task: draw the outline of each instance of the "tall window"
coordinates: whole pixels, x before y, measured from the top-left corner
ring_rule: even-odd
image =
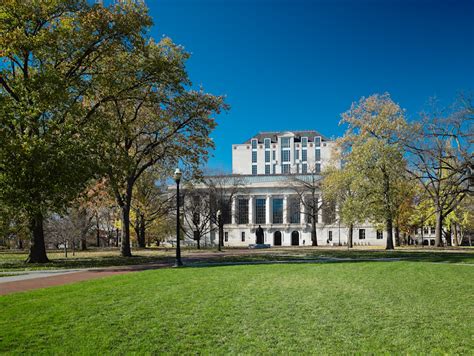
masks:
[[[383,231],[381,230],[377,230],[376,235],[376,239],[383,239]]]
[[[295,197],[289,199],[290,215],[290,223],[300,223],[300,203],[299,198]]]
[[[243,230],[241,233],[241,241],[244,242],[245,242],[245,233]]]
[[[332,231],[328,231],[328,240],[331,241],[332,241]]]
[[[315,147],[320,147],[321,145],[321,137],[317,136],[319,137],[315,137],[314,139],[315,145]]]
[[[265,149],[269,149],[270,148],[270,144],[271,142],[270,138],[265,138],[264,141]]]
[[[359,238],[360,240],[365,239],[365,229],[359,229]]]
[[[282,138],[281,139],[281,161],[284,162],[290,162],[290,138],[288,137],[284,137]],[[289,171],[287,172],[283,171],[283,173],[289,173]]]
[[[255,199],[255,208],[256,206],[255,212],[256,214],[255,219],[255,223],[258,224],[265,224],[266,222],[266,199]]]
[[[283,137],[282,136],[281,141],[282,148],[290,148],[290,138],[288,137]]]
[[[318,147],[315,151],[315,161],[320,161],[321,159],[321,151]]]
[[[265,175],[269,175],[271,174],[270,170],[271,171],[270,167],[272,166],[269,165],[265,165]]]
[[[305,174],[307,173],[307,165],[308,164],[304,163],[302,165],[302,173]]]
[[[334,223],[335,221],[336,216],[335,205],[333,202],[327,202],[329,203],[323,205],[322,213],[323,223],[330,224]]]
[[[321,174],[321,165],[320,163],[316,163],[315,166],[315,173],[319,174],[320,172]]]
[[[267,150],[265,152],[265,161],[266,163],[270,162],[270,152],[271,151]]]
[[[282,167],[282,173],[285,174],[289,174],[290,172],[290,164],[283,164]]]
[[[295,151],[295,159],[298,160],[299,158],[299,151],[297,148]]]
[[[307,147],[308,139],[307,137],[302,137],[301,140],[302,147]]]
[[[228,242],[228,232],[226,232],[228,231],[224,232],[224,241],[227,242]]]
[[[283,151],[282,149],[282,162],[290,162],[290,150],[288,150],[284,149]]]
[[[302,161],[305,162],[307,161],[307,150],[302,150]]]
[[[272,216],[273,220],[271,221],[276,224],[280,224],[283,223],[283,199],[273,199],[272,206],[273,213]]]
[[[257,175],[257,165],[252,165],[252,175]]]
[[[274,149],[272,152],[272,160],[276,160],[276,152]]]
[[[257,151],[252,151],[252,163],[257,163]]]
[[[231,206],[231,200],[229,197],[225,197],[221,199],[220,198],[219,206],[221,210],[222,216],[222,220],[224,224],[230,224],[232,220],[231,215],[232,211]]]
[[[252,139],[251,143],[252,147],[252,149],[257,149],[257,141],[256,139]]]
[[[248,224],[249,220],[248,221],[249,215],[249,200],[244,198],[239,198],[238,201],[238,216],[237,223],[240,224]]]

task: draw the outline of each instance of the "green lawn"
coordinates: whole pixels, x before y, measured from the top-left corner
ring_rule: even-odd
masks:
[[[422,354],[431,353],[472,354],[474,330],[474,265],[403,262],[378,262],[258,265],[170,269],[140,272],[0,297],[0,352],[67,354],[139,353],[208,354],[338,353],[399,353]]]

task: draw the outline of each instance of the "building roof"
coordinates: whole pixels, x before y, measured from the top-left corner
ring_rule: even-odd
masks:
[[[314,130],[301,130],[299,131],[280,131],[260,132],[254,136],[245,141],[244,144],[251,143],[251,139],[257,139],[259,143],[264,143],[264,138],[270,138],[272,143],[277,143],[279,136],[290,135],[294,135],[295,142],[301,142],[301,137],[308,137],[308,142],[313,142],[315,136],[320,136],[322,141],[327,141],[327,138],[318,132]]]

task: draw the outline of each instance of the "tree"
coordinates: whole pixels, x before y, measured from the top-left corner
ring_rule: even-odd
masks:
[[[5,0],[0,3],[0,56],[3,64],[0,68],[0,187],[0,204],[9,206],[25,215],[32,235],[30,251],[27,262],[47,262],[42,218],[51,211],[61,211],[83,190],[94,173],[94,163],[91,158],[97,131],[90,128],[89,119],[98,108],[117,93],[96,90],[101,82],[114,75],[105,64],[119,52],[126,51],[137,41],[141,40],[143,30],[151,21],[142,5],[127,2],[107,7],[82,0],[48,1],[31,1]]]
[[[421,119],[408,127],[403,138],[403,142],[407,150],[407,157],[409,165],[407,170],[412,177],[418,180],[432,201],[435,211],[435,246],[442,246],[443,221],[461,203],[468,193],[469,187],[464,183],[469,179],[464,172],[473,165],[472,146],[474,131],[472,120],[474,116],[474,110],[471,103],[467,100],[461,107],[455,106],[451,113],[445,113],[434,110],[428,113],[421,113]]]
[[[189,228],[184,230],[187,237],[196,241],[198,250],[201,246],[201,239],[211,232],[213,228],[213,222],[214,220],[212,215],[210,194],[207,189],[200,189],[191,183],[184,188],[185,194],[183,212],[184,221]]]
[[[402,173],[406,167],[406,163],[403,159],[403,150],[399,143],[398,130],[406,125],[404,117],[404,112],[399,105],[393,102],[388,94],[380,95],[375,94],[367,98],[363,98],[357,103],[353,103],[350,109],[342,115],[341,123],[349,125],[340,143],[348,153],[346,165],[348,170],[352,173],[354,189],[364,208],[363,213],[365,218],[376,223],[384,222],[387,234],[386,249],[393,249],[393,224],[403,196],[402,188],[405,178]]]
[[[100,145],[101,163],[113,194],[122,214],[122,224],[121,255],[125,257],[131,256],[130,243],[130,215],[134,186],[143,173],[152,170],[159,171],[162,176],[170,176],[178,163],[187,167],[188,172],[197,169],[207,158],[209,148],[214,146],[209,136],[216,124],[212,114],[217,113],[226,107],[223,97],[187,89],[190,84],[184,66],[186,60],[189,56],[181,47],[176,45],[169,38],[164,38],[158,43],[148,42],[128,53],[122,53],[113,59],[116,75],[103,85],[114,92],[125,92],[120,88],[133,86],[133,83],[142,83],[126,95],[115,98],[96,111],[97,121],[105,135]],[[145,85],[142,77],[147,77]],[[116,81],[116,76],[122,80]]]

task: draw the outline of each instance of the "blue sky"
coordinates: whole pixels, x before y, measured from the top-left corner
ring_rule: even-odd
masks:
[[[193,54],[187,65],[193,85],[202,85],[206,91],[216,94],[225,94],[232,110],[218,117],[219,126],[212,135],[217,147],[208,163],[211,168],[231,171],[231,143],[241,143],[259,131],[315,129],[327,136],[341,136],[345,128],[338,126],[340,114],[349,108],[352,102],[374,93],[389,92],[412,118],[424,108],[429,98],[436,97],[443,106],[453,101],[459,92],[474,92],[474,1],[431,1],[305,0],[147,0],[148,7],[155,22],[151,35],[156,38],[166,34]]]

